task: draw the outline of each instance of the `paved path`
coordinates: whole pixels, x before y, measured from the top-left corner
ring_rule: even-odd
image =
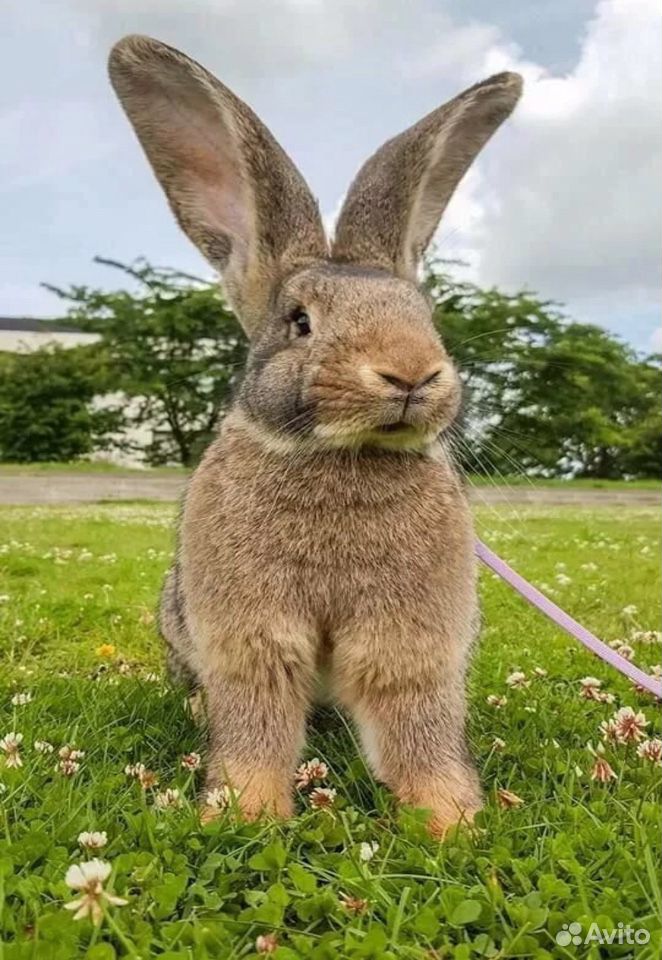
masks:
[[[145,499],[161,501],[177,501],[183,489],[186,477],[179,475],[158,475],[116,472],[107,474],[60,473],[28,475],[12,475],[0,473],[0,504],[46,504]],[[496,503],[517,505],[528,504],[583,506],[660,506],[662,501],[657,490],[635,489],[586,489],[553,487],[536,488],[525,485],[512,487],[500,486],[487,486],[475,488],[472,493],[475,504]]]

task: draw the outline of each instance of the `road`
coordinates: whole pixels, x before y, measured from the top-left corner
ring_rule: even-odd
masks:
[[[175,501],[179,499],[185,485],[185,477],[181,475],[126,473],[58,473],[37,474],[0,474],[0,505],[53,504],[137,500]],[[579,506],[661,506],[661,496],[655,489],[589,489],[574,487],[536,487],[524,485],[520,486],[483,486],[472,489],[472,498],[475,503],[523,505],[528,504]]]

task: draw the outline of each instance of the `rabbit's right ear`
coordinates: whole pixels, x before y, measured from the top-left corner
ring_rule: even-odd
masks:
[[[110,79],[181,227],[222,275],[229,299],[249,335],[257,331],[278,281],[290,271],[328,255],[326,238],[316,202],[298,170],[252,110],[197,63],[171,47],[144,36],[128,36],[112,49],[109,62]]]
[[[515,73],[501,73],[475,85],[428,115],[406,131],[385,143],[363,166],[351,186],[338,219],[332,253],[333,258],[343,262],[384,269],[403,279],[415,282],[421,258],[457,185],[477,154],[513,109],[521,94],[522,78]]]

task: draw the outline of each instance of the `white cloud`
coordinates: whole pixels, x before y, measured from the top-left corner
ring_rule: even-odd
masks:
[[[658,297],[658,242],[662,215],[658,173],[662,165],[662,134],[659,123],[662,78],[659,0],[600,0],[578,46],[577,36],[591,0],[540,0],[535,4],[492,4],[482,0],[198,0],[60,0],[49,4],[28,0],[10,7],[0,46],[8,81],[0,91],[4,218],[12,223],[0,269],[0,313],[46,311],[38,280],[104,282],[89,259],[96,251],[127,259],[140,252],[159,262],[200,270],[199,260],[175,226],[108,85],[104,65],[111,42],[135,30],[157,36],[195,56],[253,105],[302,167],[326,210],[331,212],[361,162],[378,144],[469,84],[501,69],[519,69],[526,77],[526,93],[519,108],[464,179],[445,216],[439,236],[442,254],[468,260],[475,278],[511,287],[528,286],[554,299],[568,300],[577,319],[601,320],[641,344],[648,344]],[[569,64],[568,73],[550,72],[549,63]]]
[[[523,62],[516,47],[493,42],[482,53],[483,73],[503,69],[519,69],[526,77],[525,95],[507,127],[488,148],[481,163],[482,177],[465,180],[452,202],[441,235],[442,243],[450,224],[457,224],[457,235],[445,242],[442,253],[467,255],[479,280],[511,287],[527,285],[557,299],[603,301],[597,310],[649,304],[659,296],[658,244],[662,219],[662,194],[658,188],[662,162],[662,129],[659,123],[662,101],[662,10],[656,0],[601,0],[586,30],[577,66],[565,76],[553,76],[534,64]]]

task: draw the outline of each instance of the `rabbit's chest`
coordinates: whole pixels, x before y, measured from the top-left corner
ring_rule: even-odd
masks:
[[[454,476],[434,461],[380,457],[319,457],[300,462],[278,461],[268,464],[243,458],[214,473],[214,483],[204,482],[205,497],[198,495],[193,483],[184,524],[184,538],[194,548],[187,552],[206,580],[213,576],[214,589],[258,599],[275,595],[309,609],[316,617],[374,596],[414,594],[436,582],[451,554],[467,550],[469,522],[465,501]]]

